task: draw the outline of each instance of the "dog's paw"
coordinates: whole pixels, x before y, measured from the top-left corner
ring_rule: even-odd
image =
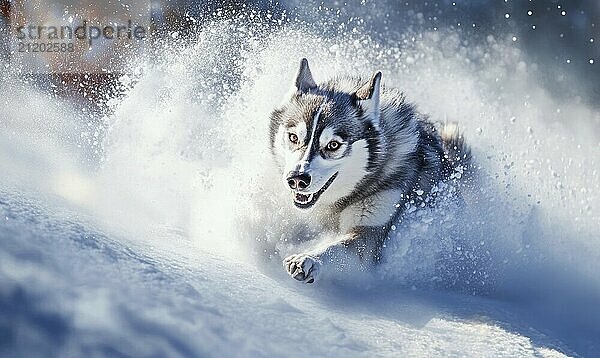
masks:
[[[321,264],[317,258],[307,254],[299,254],[295,255],[291,255],[284,259],[283,264],[286,272],[296,280],[306,283],[313,283],[319,275]]]

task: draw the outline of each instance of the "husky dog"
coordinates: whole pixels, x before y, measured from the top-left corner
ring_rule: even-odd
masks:
[[[315,83],[307,59],[302,59],[295,83],[296,90],[287,103],[272,112],[270,123],[270,148],[283,176],[283,184],[290,193],[290,199],[299,210],[310,210],[311,220],[316,220],[322,229],[325,237],[333,237],[330,241],[311,251],[289,256],[283,262],[287,273],[297,280],[307,283],[313,283],[327,266],[336,265],[340,268],[350,265],[364,266],[378,261],[381,250],[393,223],[401,215],[406,203],[418,196],[423,198],[440,182],[450,177],[456,169],[466,169],[470,160],[470,152],[454,123],[437,127],[415,109],[414,105],[406,101],[403,93],[393,88],[387,88],[381,84],[381,71],[366,80],[356,77],[339,77],[321,84]]]

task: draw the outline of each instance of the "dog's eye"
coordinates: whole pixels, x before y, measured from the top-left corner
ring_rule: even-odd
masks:
[[[291,143],[296,144],[298,142],[298,138],[296,134],[292,133],[288,133],[288,138]]]
[[[339,142],[335,141],[331,141],[327,144],[326,149],[330,151],[334,151],[339,149],[341,145]]]

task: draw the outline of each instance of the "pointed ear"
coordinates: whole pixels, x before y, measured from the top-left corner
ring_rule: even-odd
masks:
[[[364,101],[369,100],[370,104],[368,108],[369,117],[375,128],[379,130],[379,122],[381,113],[380,106],[380,97],[381,79],[382,75],[379,71],[375,73],[371,79],[360,87],[352,96],[355,101]]]
[[[297,90],[303,93],[307,92],[311,89],[318,87],[314,80],[308,64],[308,60],[304,57],[301,61],[300,68],[298,72],[297,77],[295,83]]]
[[[363,100],[374,99],[379,101],[380,85],[382,75],[380,71],[375,73],[371,79],[364,84],[354,93],[353,97],[357,100]]]

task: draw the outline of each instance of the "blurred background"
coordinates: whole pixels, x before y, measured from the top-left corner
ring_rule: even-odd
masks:
[[[6,61],[13,59],[13,66],[23,67],[23,76],[42,73],[61,80],[53,80],[54,91],[70,96],[79,96],[84,88],[93,95],[115,89],[115,80],[126,66],[116,66],[115,62],[135,61],[138,54],[129,53],[128,49],[108,46],[100,50],[81,47],[78,56],[62,60],[63,68],[37,68],[33,71],[24,64],[16,48],[14,23],[21,21],[38,24],[63,25],[78,19],[103,18],[105,23],[116,22],[120,19],[133,18],[149,29],[150,36],[140,46],[146,55],[151,57],[163,48],[156,44],[166,41],[195,41],[203,25],[218,14],[220,18],[250,14],[258,20],[261,12],[279,20],[279,25],[311,18],[311,25],[326,34],[337,30],[332,24],[360,18],[361,31],[367,32],[387,46],[401,44],[404,39],[402,35],[450,29],[459,33],[464,44],[472,47],[489,42],[491,38],[508,38],[524,53],[527,63],[536,70],[537,77],[551,93],[560,98],[583,102],[593,106],[600,106],[600,73],[598,66],[600,55],[599,25],[600,19],[600,2],[593,0],[541,0],[519,1],[508,0],[452,1],[312,1],[199,1],[195,0],[145,1],[114,1],[88,7],[84,2],[48,2],[1,0],[0,6],[1,57]]]

